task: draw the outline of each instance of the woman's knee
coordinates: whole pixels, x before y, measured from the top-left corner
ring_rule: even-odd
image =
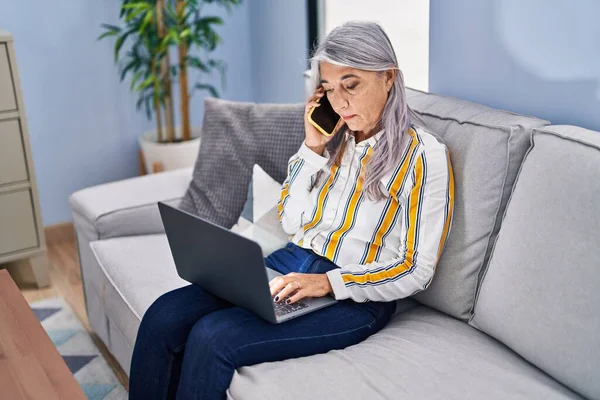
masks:
[[[187,339],[186,348],[186,352],[190,352],[201,351],[205,353],[210,353],[210,355],[225,358],[227,352],[226,347],[228,340],[228,335],[231,330],[228,327],[227,321],[223,318],[220,312],[216,312],[207,315],[196,322],[192,328]]]
[[[249,333],[240,327],[247,326],[255,320],[260,320],[260,318],[252,313],[240,307],[233,307],[223,310],[218,311],[207,315],[195,323],[188,337],[186,347],[186,351],[194,352],[199,351],[207,353],[212,357],[226,361],[231,361],[229,356],[239,346],[244,344]]]
[[[169,326],[169,320],[172,316],[172,312],[174,308],[174,303],[173,299],[176,295],[171,292],[167,292],[157,298],[149,307],[143,315],[140,326],[140,330],[149,330],[153,331],[153,334],[157,334],[160,329]]]
[[[152,330],[154,334],[167,333],[178,324],[174,321],[182,319],[180,314],[187,313],[191,305],[196,304],[201,304],[209,299],[204,299],[207,293],[200,287],[193,285],[189,285],[164,293],[155,300],[146,311],[142,318],[140,329],[144,328]]]

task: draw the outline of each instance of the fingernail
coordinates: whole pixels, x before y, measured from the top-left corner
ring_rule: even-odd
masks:
[[[289,300],[288,298],[285,302],[286,304],[290,304],[291,302],[290,298]]]
[[[274,300],[277,302],[278,300],[279,302],[279,296],[275,296]]]

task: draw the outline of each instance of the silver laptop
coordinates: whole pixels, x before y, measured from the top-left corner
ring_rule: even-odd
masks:
[[[157,202],[178,274],[182,279],[200,286],[211,293],[237,306],[244,307],[271,323],[281,323],[338,302],[330,295],[318,298],[305,298],[298,302],[288,305],[283,301],[275,303],[270,293],[269,281],[283,274],[266,267],[260,246],[255,242],[222,227],[162,202]]]

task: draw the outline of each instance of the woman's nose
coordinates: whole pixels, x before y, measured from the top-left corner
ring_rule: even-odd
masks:
[[[329,101],[333,108],[337,111],[342,110],[348,107],[349,104],[346,98],[342,95],[336,94],[336,95],[329,97],[328,98]]]

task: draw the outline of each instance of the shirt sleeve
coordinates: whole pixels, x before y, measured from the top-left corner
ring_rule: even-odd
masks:
[[[278,217],[284,231],[290,235],[294,235],[301,226],[302,214],[307,205],[311,188],[311,179],[313,175],[326,166],[329,159],[329,155],[326,149],[323,156],[318,154],[313,151],[303,142],[298,152],[291,157],[288,163],[287,172],[287,176],[283,184],[279,200],[277,205]]]
[[[400,229],[401,237],[406,238],[402,241],[397,257],[364,265],[358,264],[349,264],[327,272],[336,299],[340,300],[350,298],[357,302],[376,301],[390,301],[410,296],[427,288],[435,274],[435,268],[443,249],[450,230],[453,215],[454,193],[454,179],[448,151],[445,146],[430,152],[423,151],[416,161],[412,172],[413,184],[402,203],[403,219],[395,229]]]

